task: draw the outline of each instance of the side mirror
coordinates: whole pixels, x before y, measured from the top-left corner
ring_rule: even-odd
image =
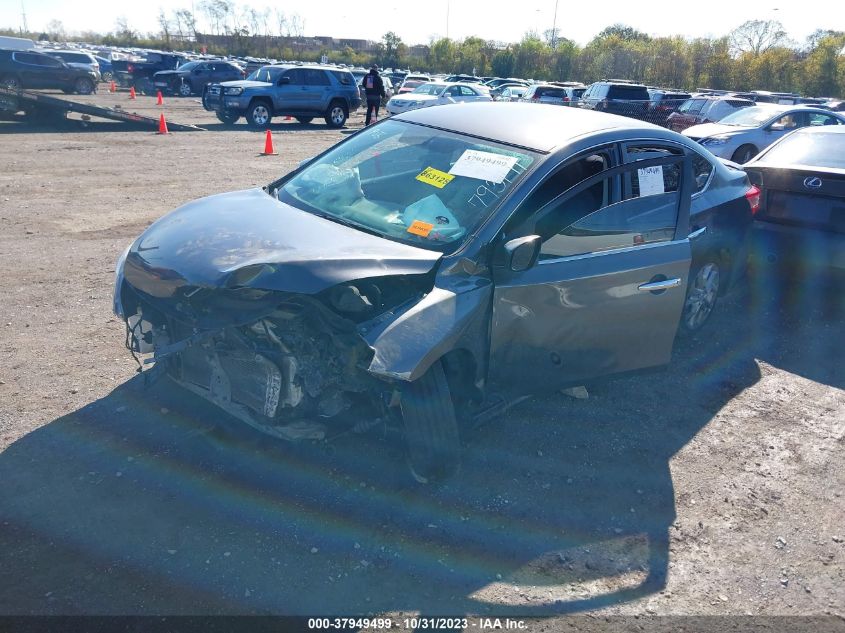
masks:
[[[523,272],[533,267],[536,263],[539,257],[541,242],[541,237],[537,235],[532,235],[513,239],[504,244],[505,260],[506,265],[512,272]]]
[[[281,76],[278,81],[278,85],[285,85],[290,84],[290,77],[288,76]]]

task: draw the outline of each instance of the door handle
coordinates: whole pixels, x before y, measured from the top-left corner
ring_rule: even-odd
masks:
[[[693,227],[693,232],[688,235],[688,239],[694,239],[704,234],[707,230],[707,226],[697,228],[699,227]]]
[[[675,278],[673,279],[667,279],[659,281],[644,283],[638,286],[638,291],[649,292],[662,291],[681,286],[681,278]]]

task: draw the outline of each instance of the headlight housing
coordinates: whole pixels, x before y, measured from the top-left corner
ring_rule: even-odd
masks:
[[[244,92],[244,88],[240,87],[225,87],[223,91],[225,95],[230,96],[236,96],[240,95]]]
[[[730,135],[718,135],[716,136],[710,137],[702,140],[701,143],[703,145],[713,145],[711,146],[719,145],[723,145],[730,139]]]

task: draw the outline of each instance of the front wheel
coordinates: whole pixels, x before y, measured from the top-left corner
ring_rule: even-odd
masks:
[[[681,321],[682,330],[690,333],[699,331],[704,325],[712,314],[717,302],[720,290],[720,267],[715,261],[709,261],[696,269],[690,278]]]
[[[21,89],[21,85],[20,81],[17,77],[11,76],[5,76],[0,80],[0,84],[2,87],[12,91],[18,91]]]
[[[334,128],[342,128],[348,117],[345,107],[341,103],[336,101],[331,104],[325,117],[325,121],[328,126]]]
[[[216,111],[215,113],[217,117],[221,122],[225,124],[230,125],[234,124],[241,116],[237,113],[228,111]]]
[[[101,79],[103,82],[110,83],[114,78],[114,74],[110,71],[106,71],[101,74]]]
[[[731,160],[736,163],[741,164],[747,163],[749,161],[758,153],[757,149],[751,145],[743,145],[736,150],[732,156]]]
[[[460,464],[460,442],[455,412],[447,380],[442,365],[438,360],[422,377],[405,385],[401,392],[400,405],[403,421],[408,463],[412,475],[419,483],[430,483],[443,480],[454,473]]]
[[[249,125],[254,128],[265,129],[269,127],[272,117],[269,105],[263,101],[258,101],[251,105],[247,112],[246,118]]]

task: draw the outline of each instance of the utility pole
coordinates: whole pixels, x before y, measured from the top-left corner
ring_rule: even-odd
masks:
[[[558,0],[555,0],[555,5],[553,21],[552,36],[552,40],[551,44],[553,50],[556,50],[557,37],[556,30],[556,19],[558,7]]]
[[[26,15],[25,8],[23,0],[21,0],[22,18],[22,26],[21,35],[28,33],[28,27],[26,19]]]
[[[446,22],[446,39],[449,39],[449,27],[450,5],[450,0],[447,0]]]

